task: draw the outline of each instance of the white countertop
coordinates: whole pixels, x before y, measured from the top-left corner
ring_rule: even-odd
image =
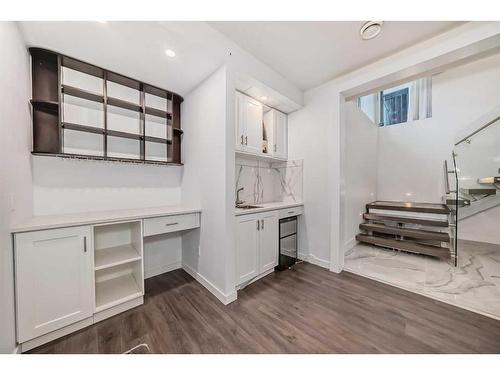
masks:
[[[282,209],[287,208],[303,206],[303,202],[269,202],[271,203],[251,204],[259,207],[260,208],[246,209],[241,209],[235,208],[235,216],[257,213],[262,212]]]
[[[91,212],[57,215],[36,216],[21,222],[14,224],[11,228],[11,232],[15,233],[40,230],[102,223],[156,217],[167,216],[192,213],[201,212],[201,208],[195,208],[187,206],[177,205],[172,206],[167,206],[131,209],[126,209],[107,211]]]

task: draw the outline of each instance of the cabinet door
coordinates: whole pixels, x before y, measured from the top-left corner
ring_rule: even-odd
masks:
[[[275,212],[270,212],[262,215],[260,220],[259,241],[259,274],[275,267],[278,263],[278,214]]]
[[[91,227],[87,226],[15,234],[15,268],[17,315],[17,328],[18,342],[24,342],[86,318],[92,316],[94,300],[93,269],[93,243],[91,235]]]
[[[248,97],[244,97],[245,128],[245,151],[258,154],[262,154],[263,127],[262,126],[263,113],[262,104]]]
[[[244,151],[245,131],[244,125],[245,127],[244,114],[243,110],[244,108],[244,96],[237,91],[235,94],[235,149],[237,150]]]
[[[283,159],[287,159],[288,155],[287,154],[288,136],[287,129],[288,131],[287,119],[287,115],[282,113],[278,111],[275,111],[274,132],[273,136],[274,140],[274,157]]]
[[[258,248],[259,244],[257,226],[257,221],[254,216],[248,217],[242,216],[244,217],[239,218],[237,222],[236,252],[237,264],[236,284],[239,285],[257,276],[259,272],[258,266]]]
[[[272,156],[274,153],[274,143],[275,145],[274,136],[274,118],[275,118],[274,114],[274,110],[271,109],[269,110],[263,114],[263,119],[265,135],[267,140],[267,155]]]

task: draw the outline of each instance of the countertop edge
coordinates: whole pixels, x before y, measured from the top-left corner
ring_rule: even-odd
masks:
[[[10,233],[15,234],[33,231],[72,227],[85,225],[109,223],[168,216],[195,213],[200,213],[203,211],[199,208],[174,209],[161,211],[161,207],[144,208],[145,212],[139,212],[132,214],[128,214],[124,211],[122,216],[118,212],[123,210],[109,211],[109,216],[105,218],[106,212],[95,212],[77,213],[64,215],[36,216],[18,224],[13,224],[10,228]],[[38,223],[34,222],[30,223],[30,220],[45,220],[49,221]],[[149,213],[145,211],[149,209],[152,210],[156,209],[160,210],[159,212]],[[139,211],[139,209],[124,210],[125,211]],[[82,215],[80,219],[77,215]],[[97,216],[92,217],[93,214]]]
[[[288,203],[278,204],[268,207],[262,207],[258,208],[239,211],[235,211],[235,216],[239,216],[252,214],[257,213],[270,211],[284,209],[288,208],[304,206],[304,203],[300,202],[296,202],[292,203]]]

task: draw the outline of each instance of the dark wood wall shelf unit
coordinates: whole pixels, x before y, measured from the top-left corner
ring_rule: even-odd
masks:
[[[83,159],[117,161],[146,164],[181,165],[181,141],[183,134],[181,127],[180,108],[183,98],[177,94],[70,57],[41,48],[29,48],[32,59],[32,98],[31,102],[33,110],[33,155],[39,155]],[[66,82],[64,72],[75,77],[81,77],[83,83],[94,80],[98,89],[90,89]],[[93,143],[86,152],[72,143],[87,145]],[[121,128],[120,117],[125,120]]]

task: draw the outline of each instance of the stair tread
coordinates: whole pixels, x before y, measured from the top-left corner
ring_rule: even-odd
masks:
[[[366,205],[367,210],[372,209],[394,210],[399,211],[419,212],[426,213],[448,214],[450,210],[445,204],[431,203],[406,202],[388,201],[375,201]]]
[[[412,238],[417,238],[429,240],[435,240],[443,242],[449,242],[450,240],[448,233],[433,231],[406,228],[392,227],[381,224],[365,223],[359,225],[360,229],[374,232],[391,234],[400,235]]]
[[[381,246],[389,247],[400,250],[432,256],[437,257],[441,259],[450,259],[450,252],[448,248],[444,247],[426,245],[408,241],[402,240],[398,240],[387,238],[370,235],[362,234],[356,235],[356,240],[363,242]]]
[[[493,184],[500,183],[500,176],[487,176],[489,177],[478,178],[478,181],[476,181],[480,184]]]
[[[460,191],[467,194],[472,195],[496,195],[496,188],[491,188],[487,187],[489,188],[460,188]]]
[[[390,221],[402,223],[407,223],[418,224],[428,226],[444,227],[448,227],[448,221],[442,220],[421,219],[417,218],[406,217],[387,215],[373,214],[369,213],[365,213],[363,216],[365,220],[382,221]]]

